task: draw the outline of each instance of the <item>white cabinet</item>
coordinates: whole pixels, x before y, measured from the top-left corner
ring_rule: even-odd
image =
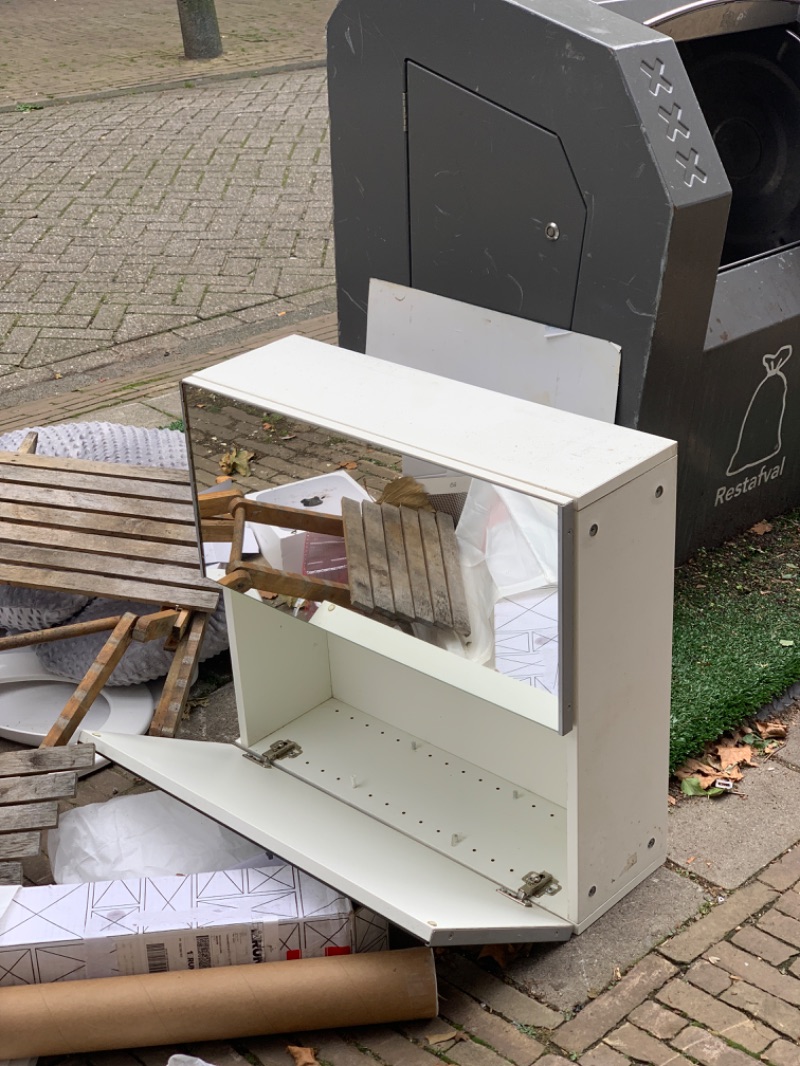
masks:
[[[473,535],[459,541],[476,624],[467,642],[324,602],[304,607],[225,590],[242,746],[86,733],[101,753],[309,871],[432,944],[558,940],[581,931],[665,860],[666,800],[672,609],[676,451],[674,443],[297,337],[290,337],[198,373],[185,382],[185,408],[199,482],[202,421],[211,407],[225,418],[238,408],[249,431],[234,442],[253,452],[251,477],[291,481],[291,470],[311,475],[348,466],[340,456],[351,454],[368,490],[373,469],[387,479],[406,456],[453,469],[461,531],[472,523]],[[294,756],[259,762],[277,741],[292,741]],[[543,875],[538,886],[525,881],[530,873]]]

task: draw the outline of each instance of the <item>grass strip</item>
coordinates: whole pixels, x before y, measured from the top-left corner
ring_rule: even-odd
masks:
[[[672,770],[688,757],[700,755],[705,744],[738,725],[763,704],[782,694],[800,678],[800,509],[757,526],[713,550],[702,550],[676,571],[670,759]]]

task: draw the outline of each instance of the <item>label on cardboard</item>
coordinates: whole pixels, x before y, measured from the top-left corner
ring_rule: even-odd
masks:
[[[218,929],[195,929],[179,931],[142,934],[135,936],[114,938],[117,972],[122,975],[174,972],[222,966],[241,965],[262,961],[257,957],[256,946],[262,940],[261,927],[241,924]]]

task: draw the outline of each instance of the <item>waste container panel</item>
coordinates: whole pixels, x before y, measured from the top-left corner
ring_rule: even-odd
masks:
[[[186,803],[371,908],[429,944],[559,941],[569,939],[574,925],[534,904],[526,907],[499,893],[496,884],[285,772],[279,765],[268,767],[255,763],[234,745],[100,733],[83,734],[99,752]]]
[[[564,328],[571,325],[586,216],[585,206],[559,137],[540,126],[410,61],[407,65],[407,104],[411,269],[411,284],[414,288]]]

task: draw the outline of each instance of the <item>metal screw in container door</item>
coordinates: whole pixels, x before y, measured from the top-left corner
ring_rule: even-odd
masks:
[[[559,226],[554,222],[550,222],[545,227],[545,235],[548,240],[555,241],[559,239],[560,233]]]
[[[589,530],[589,536],[592,537],[596,536],[599,528],[597,524],[593,524]]]

